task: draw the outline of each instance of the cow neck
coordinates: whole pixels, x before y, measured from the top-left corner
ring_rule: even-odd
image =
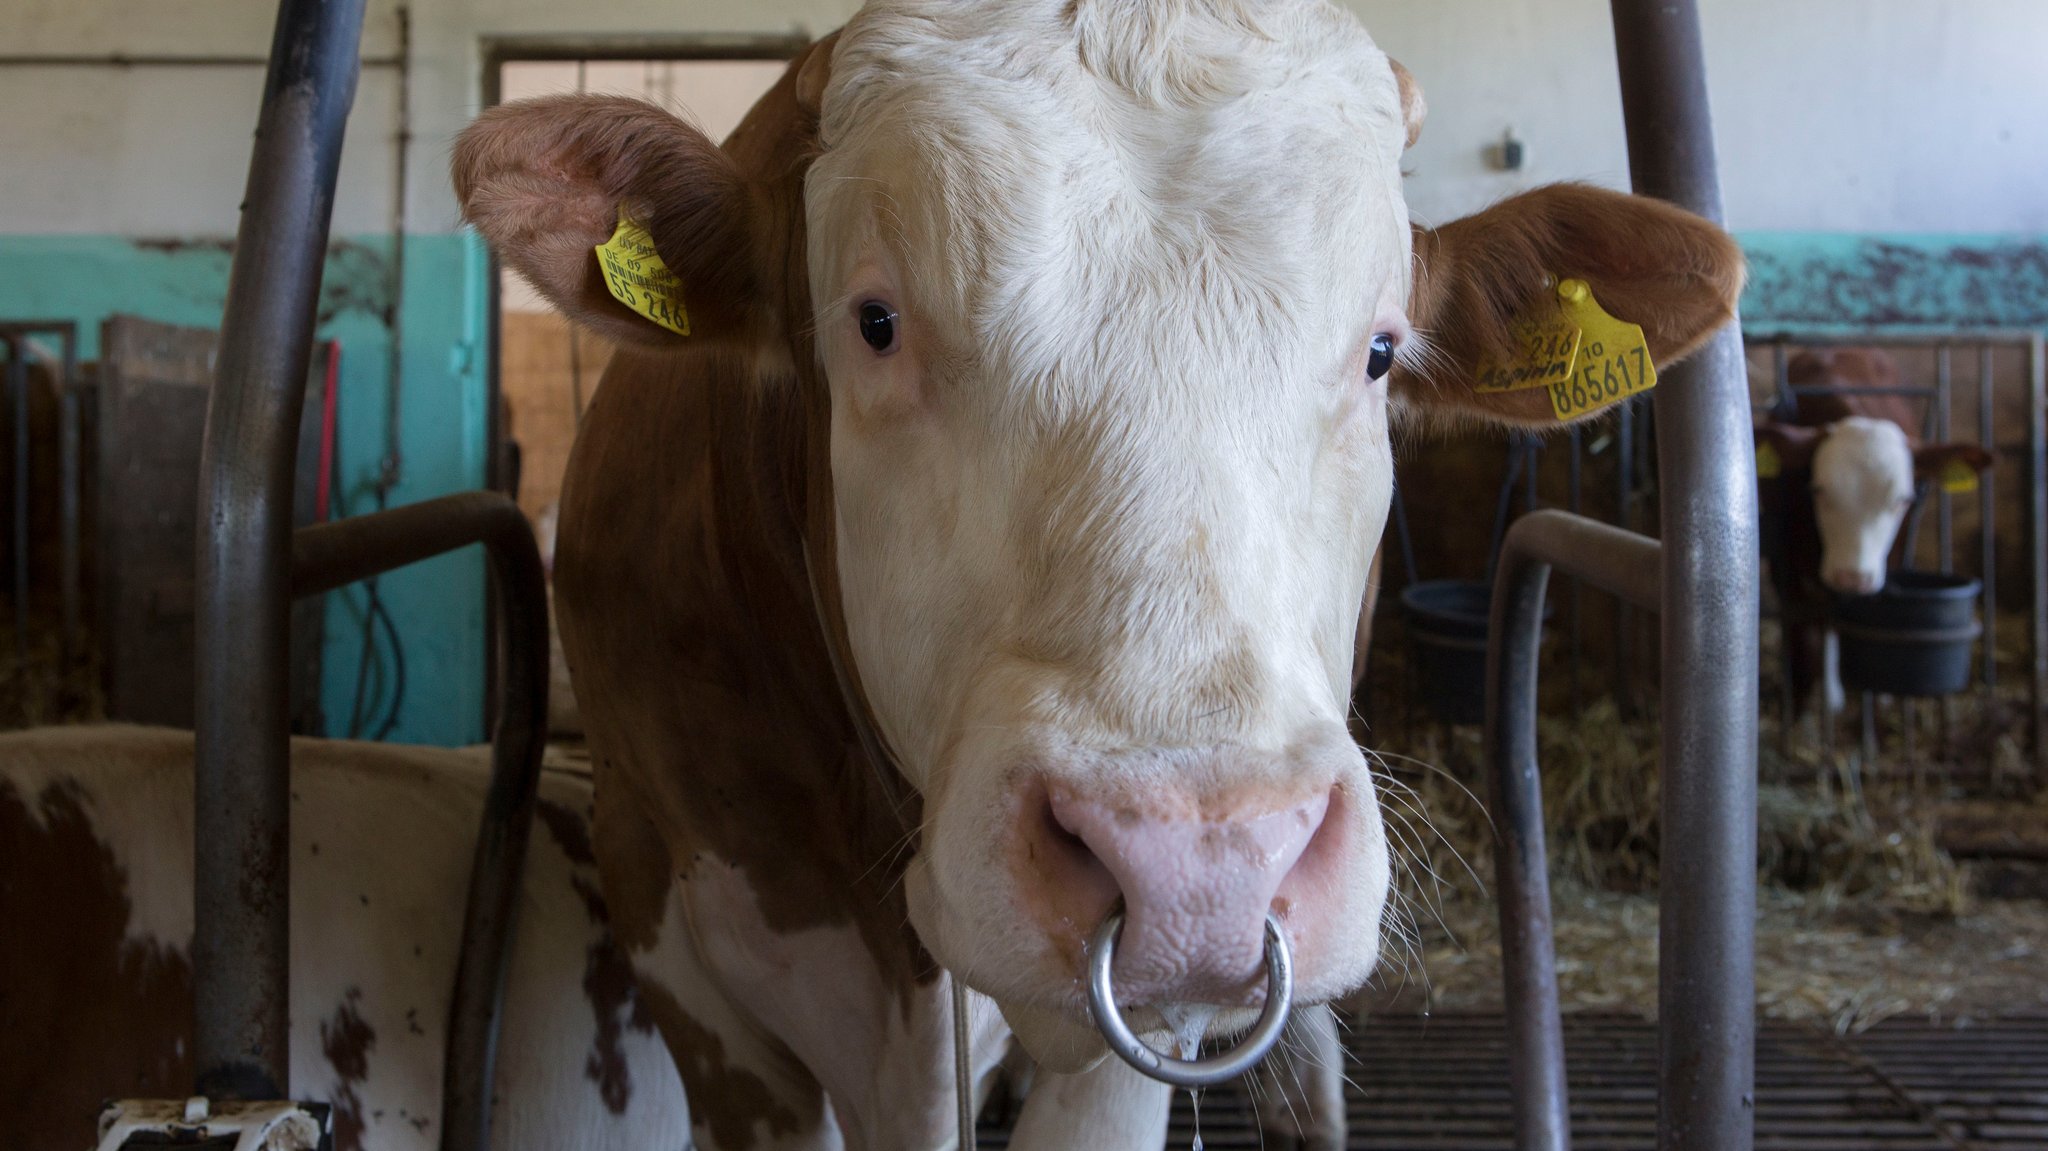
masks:
[[[806,658],[823,661],[837,702],[833,718],[854,743],[846,757],[863,763],[834,765],[851,777],[836,782],[869,793],[861,807],[884,810],[894,836],[889,844],[856,846],[866,859],[861,882],[881,891],[891,922],[863,922],[863,932],[885,965],[924,984],[936,977],[937,967],[911,929],[901,905],[901,877],[922,820],[922,799],[906,780],[869,704],[849,642],[837,563],[835,506],[830,463],[831,404],[812,333],[802,180],[819,148],[816,114],[795,97],[796,80],[805,66],[801,58],[770,95],[724,147],[754,180],[771,249],[765,256],[785,287],[778,320],[790,358],[780,371],[794,386],[769,386],[744,404],[755,440],[773,447],[755,460],[752,482],[768,484],[778,506],[776,556],[803,569],[787,582],[805,588],[820,647]],[[720,529],[729,538],[743,539],[762,530],[760,523],[726,522]],[[898,956],[884,960],[879,950],[890,947],[884,935],[906,947]],[[808,52],[830,52],[833,39],[828,37]]]
[[[821,84],[827,72],[811,65],[828,64],[839,35],[836,31],[810,46],[792,65],[781,84],[763,101],[767,122],[782,126],[782,132],[751,130],[744,124],[723,146],[755,180],[768,219],[778,224],[769,233],[785,247],[766,255],[785,287],[780,319],[801,406],[793,415],[799,442],[783,479],[790,520],[797,534],[804,579],[842,706],[875,782],[904,836],[910,836],[920,821],[919,804],[873,714],[851,653],[836,560],[836,518],[830,459],[831,411],[829,387],[819,366],[811,308],[803,186],[810,164],[820,150],[818,114],[813,102],[820,92],[803,93],[805,84]]]

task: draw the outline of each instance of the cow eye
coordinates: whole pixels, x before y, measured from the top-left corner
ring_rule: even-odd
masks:
[[[1393,364],[1395,344],[1394,338],[1388,333],[1378,333],[1372,338],[1366,370],[1367,379],[1376,381],[1386,376]]]
[[[884,303],[877,301],[869,301],[862,304],[858,311],[858,323],[862,338],[875,352],[885,354],[894,351],[897,343],[897,313]]]

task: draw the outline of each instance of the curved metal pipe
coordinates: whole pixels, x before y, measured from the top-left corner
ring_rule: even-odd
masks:
[[[287,1097],[289,983],[288,578],[297,433],[344,131],[355,89],[364,0],[281,0],[227,294],[215,384],[210,398],[200,465],[196,589],[194,1052],[198,1092],[215,1098],[264,1100]]]
[[[1499,840],[1495,864],[1501,915],[1503,977],[1517,1146],[1522,1151],[1568,1151],[1570,1142],[1568,1096],[1556,972],[1536,736],[1538,665],[1545,590],[1552,567],[1559,568],[1644,609],[1657,610],[1661,546],[1646,537],[1564,511],[1542,510],[1520,517],[1508,531],[1501,550],[1491,603],[1485,743],[1493,820]]]
[[[519,891],[546,734],[549,644],[545,576],[530,526],[514,502],[500,493],[468,492],[299,530],[294,537],[292,575],[295,594],[309,596],[476,543],[485,547],[496,588],[504,660],[490,779],[472,864],[457,976],[451,1003],[443,1071],[442,1150],[481,1151],[489,1146],[491,1094],[504,985],[509,966]]]

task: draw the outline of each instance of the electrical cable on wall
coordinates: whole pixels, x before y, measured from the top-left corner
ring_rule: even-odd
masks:
[[[386,405],[386,447],[371,492],[376,511],[384,511],[403,474],[401,411],[404,342],[403,337],[404,286],[411,123],[410,115],[411,27],[409,6],[402,4],[394,8],[397,42],[397,81],[393,208],[387,322],[389,333]],[[402,637],[381,593],[379,577],[363,580],[365,596],[355,689],[346,737],[360,738],[374,716],[370,679],[371,665],[377,662],[377,632],[383,631],[390,654],[389,703],[370,738],[384,741],[400,722],[406,691],[406,664]],[[381,681],[375,695],[383,695]]]

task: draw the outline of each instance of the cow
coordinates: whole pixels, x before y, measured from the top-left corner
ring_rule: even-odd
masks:
[[[74,1151],[91,1145],[97,1109],[108,1098],[184,1098],[192,1089],[192,733],[112,724],[0,733],[0,1031],[0,1131],[26,1151]],[[292,749],[292,874],[291,1085],[295,1096],[332,1106],[336,1151],[432,1151],[439,1146],[441,1067],[471,859],[489,768],[484,756],[469,752],[295,739]],[[591,842],[589,778],[554,768],[544,771],[520,901],[495,1066],[494,1146],[531,1151],[673,1147],[690,1120],[680,1080],[608,924]]]
[[[1844,393],[1802,394],[1756,425],[1764,544],[1773,588],[1780,606],[1792,698],[1803,709],[1818,679],[1828,713],[1840,711],[1845,696],[1835,669],[1833,638],[1823,627],[1831,594],[1868,595],[1882,590],[1898,532],[1922,485],[1960,468],[1970,475],[1990,469],[1994,458],[1980,446],[1964,443],[1923,444],[1915,430],[1922,422],[1911,398],[1886,391],[1900,387],[1896,364],[1881,349],[1841,348],[1828,351],[1801,351],[1786,363],[1786,379],[1794,387],[1845,388]]]
[[[970,988],[967,1063],[983,1085],[1013,1033],[1041,1067],[1010,1146],[1037,1149],[1159,1146],[1170,1092],[1107,1055],[1082,991],[1085,941],[1121,907],[1113,978],[1135,1028],[1158,1036],[1164,1008],[1216,1007],[1209,1034],[1234,1035],[1262,1001],[1262,924],[1273,915],[1294,951],[1298,1002],[1324,1003],[1363,983],[1376,964],[1390,861],[1368,763],[1345,729],[1357,620],[1390,495],[1389,420],[1474,421],[1537,429],[1559,419],[1545,390],[1476,391],[1481,365],[1514,356],[1517,327],[1572,277],[1616,317],[1638,324],[1657,364],[1686,355],[1730,317],[1743,274],[1739,250],[1721,229],[1671,206],[1580,185],[1542,187],[1436,229],[1410,224],[1399,163],[1424,114],[1420,90],[1348,14],[1321,0],[876,0],[800,56],[722,146],[655,107],[609,96],[558,96],[488,109],[458,139],[451,168],[465,217],[554,307],[620,345],[578,432],[564,489],[555,575],[563,641],[594,762],[596,851],[614,924],[680,1067],[700,1148],[934,1148],[953,1144],[952,980]]]

